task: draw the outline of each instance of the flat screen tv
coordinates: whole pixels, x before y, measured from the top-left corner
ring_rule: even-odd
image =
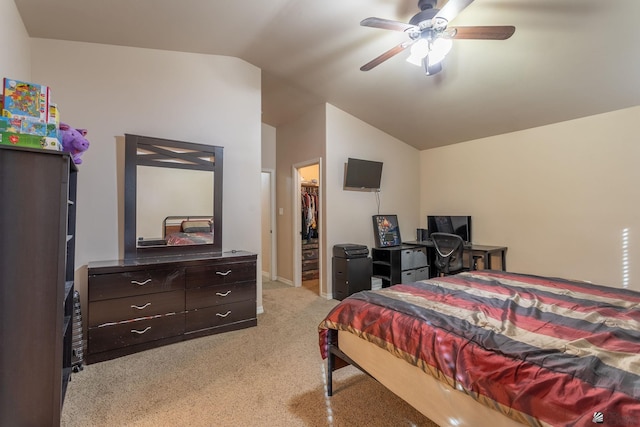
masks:
[[[471,216],[427,216],[427,227],[429,236],[434,232],[441,232],[460,235],[464,241],[468,243],[472,242],[471,225]]]
[[[383,163],[381,162],[358,159],[352,158],[348,158],[346,166],[344,184],[344,189],[353,190],[375,191],[380,189],[381,177]]]

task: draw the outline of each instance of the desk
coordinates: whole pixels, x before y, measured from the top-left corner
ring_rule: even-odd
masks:
[[[485,269],[493,269],[492,262],[492,255],[499,255],[501,259],[501,270],[506,272],[506,255],[507,247],[503,246],[494,246],[474,244],[471,244],[464,247],[465,252],[470,253],[473,258],[480,257],[483,261],[483,265]],[[436,248],[431,240],[425,240],[423,241],[417,241],[403,242],[403,244],[421,246],[431,249]],[[433,256],[430,256],[430,265],[433,265]],[[434,251],[428,251],[432,253]],[[473,264],[475,268],[475,262]]]

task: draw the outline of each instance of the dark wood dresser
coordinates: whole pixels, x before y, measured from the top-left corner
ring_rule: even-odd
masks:
[[[56,426],[60,424],[60,414],[67,386],[72,370],[72,336],[73,312],[76,195],[77,169],[67,153],[0,145],[0,320],[2,331],[0,335],[0,426]]]
[[[215,256],[190,254],[111,261],[91,262],[88,266],[88,340],[85,358],[87,363],[103,361],[144,350],[197,337],[245,328],[257,325],[256,308],[256,254],[242,251],[234,251]]]
[[[311,280],[319,278],[319,246],[318,239],[313,239],[303,240],[302,245],[302,280]]]

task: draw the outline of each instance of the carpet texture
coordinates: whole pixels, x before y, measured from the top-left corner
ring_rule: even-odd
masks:
[[[258,315],[258,327],[195,339],[87,366],[72,376],[63,407],[62,426],[154,426],[381,426],[438,426],[375,381],[351,366],[334,372],[334,394],[331,398],[325,397],[325,376],[326,362],[321,359],[318,346],[317,326],[337,301],[324,299],[308,289],[292,287],[275,282],[263,282],[263,314]]]

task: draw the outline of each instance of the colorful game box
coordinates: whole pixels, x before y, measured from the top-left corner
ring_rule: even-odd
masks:
[[[57,138],[51,138],[37,135],[33,135],[5,132],[0,132],[0,145],[10,145],[26,147],[59,151],[63,150]]]
[[[21,128],[20,133],[26,134],[43,136],[47,136],[47,124],[38,121],[34,119],[25,118],[21,122]]]
[[[58,127],[60,122],[59,111],[57,105],[58,104],[53,103],[49,103],[48,123],[56,125],[56,127]]]
[[[50,90],[48,86],[36,84],[8,78],[4,78],[3,83],[3,109],[7,111],[10,117],[26,117],[34,119],[44,123],[48,123],[49,114]]]
[[[4,117],[0,117],[0,132],[4,132],[19,133],[21,129],[22,124],[22,120],[20,119]]]

